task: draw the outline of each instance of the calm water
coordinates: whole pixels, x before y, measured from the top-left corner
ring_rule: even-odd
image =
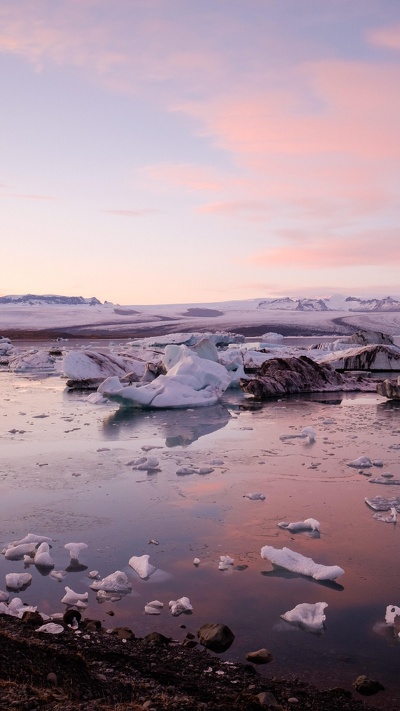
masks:
[[[19,597],[47,613],[64,611],[60,602],[66,584],[78,592],[90,591],[87,615],[99,618],[106,627],[128,625],[140,636],[154,629],[180,639],[206,622],[225,622],[237,636],[225,659],[243,661],[246,652],[267,646],[275,660],[261,672],[270,675],[295,675],[323,686],[350,686],[359,673],[378,679],[387,688],[370,702],[383,708],[398,708],[400,643],[383,624],[387,604],[400,604],[399,527],[374,520],[364,497],[400,495],[400,487],[376,485],[346,463],[362,455],[384,460],[384,469],[373,469],[374,476],[388,471],[400,480],[400,406],[373,394],[344,395],[336,394],[287,398],[260,405],[238,394],[228,393],[220,406],[189,411],[137,412],[89,404],[81,394],[67,392],[59,377],[32,379],[1,372],[0,377],[0,545],[22,537],[30,531],[56,539],[51,553],[57,569],[64,569],[70,562],[63,543],[80,540],[88,544],[79,569],[70,571],[61,584],[30,566],[33,582]],[[286,546],[321,563],[341,565],[346,571],[336,585],[325,585],[275,569],[259,556],[261,547],[268,544],[279,548]],[[314,635],[283,622],[279,616],[302,602],[328,602],[326,628],[323,635]],[[86,574],[95,568],[104,576],[123,569],[132,582],[133,592],[117,602],[98,603]],[[316,539],[305,533],[294,535],[277,527],[279,521],[296,521],[315,516],[321,523],[321,536]],[[125,464],[149,446],[156,448],[149,453],[159,458],[160,471],[152,474],[135,470]],[[143,582],[127,564],[130,556],[148,553],[158,572]],[[208,475],[177,476],[178,466],[208,464],[217,458],[223,461]],[[171,617],[167,602],[188,595],[194,609],[192,616]],[[280,440],[280,435],[299,432],[305,425],[312,425],[318,435],[311,446],[299,439]],[[0,589],[5,587],[4,574],[24,571],[23,562],[7,561],[0,556]],[[219,555],[228,554],[245,570],[218,571]],[[160,617],[144,616],[144,604],[157,598],[165,604]],[[264,492],[266,501],[251,501],[242,497],[249,492]],[[197,569],[192,562],[195,556],[202,561]],[[159,546],[149,544],[150,538],[159,541]]]

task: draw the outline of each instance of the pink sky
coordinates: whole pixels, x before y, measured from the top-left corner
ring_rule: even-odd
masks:
[[[195,302],[288,295],[326,294],[326,284],[337,293],[383,295],[399,292],[400,6],[388,0],[301,0],[268,0],[204,0],[200,4],[183,0],[122,0],[115,6],[107,0],[18,0],[3,0],[0,9],[0,66],[5,104],[2,111],[0,193],[5,250],[0,294],[31,292],[95,295],[102,299],[129,304]]]

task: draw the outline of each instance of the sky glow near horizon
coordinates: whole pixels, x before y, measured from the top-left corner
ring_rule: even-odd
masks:
[[[395,0],[178,0],[38,0],[2,0],[0,7],[0,73],[3,89],[0,186],[3,243],[0,294],[45,293],[91,296],[127,304],[196,303],[274,296],[326,296],[333,292],[383,296],[400,292],[400,178],[400,4]]]

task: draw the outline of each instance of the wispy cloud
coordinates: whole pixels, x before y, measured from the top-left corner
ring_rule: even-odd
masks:
[[[0,197],[5,198],[5,197],[10,198],[25,199],[23,200],[51,201],[56,200],[55,196],[35,194],[11,193],[1,193]]]
[[[127,217],[144,217],[159,214],[163,211],[151,208],[144,208],[142,209],[102,209],[101,212],[103,213]]]
[[[246,184],[244,180],[227,175],[221,171],[214,167],[204,167],[187,163],[160,163],[145,167],[142,171],[146,184],[150,187],[165,190],[169,190],[172,188],[178,188],[183,189],[188,192],[214,192],[223,191],[232,187],[235,187]]]
[[[400,51],[400,22],[399,24],[382,27],[374,30],[370,30],[367,34],[367,38],[370,43],[376,46],[391,50]]]
[[[276,234],[290,243],[268,249],[248,257],[248,262],[258,266],[263,266],[312,269],[319,268],[333,268],[356,267],[372,265],[384,265],[389,266],[400,265],[400,228],[388,230],[372,230],[352,235],[341,236],[332,234],[328,235],[311,235],[299,231],[281,230]]]

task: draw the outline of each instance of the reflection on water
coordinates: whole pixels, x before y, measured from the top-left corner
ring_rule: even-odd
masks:
[[[126,437],[126,431],[138,433],[148,430],[150,424],[152,430],[157,436],[165,438],[166,447],[187,446],[202,437],[210,434],[226,426],[231,417],[228,409],[222,404],[209,407],[202,407],[191,410],[184,410],[180,409],[151,411],[145,410],[137,410],[133,408],[121,408],[114,412],[103,421],[103,431],[106,438],[114,439],[120,436],[122,429]]]

